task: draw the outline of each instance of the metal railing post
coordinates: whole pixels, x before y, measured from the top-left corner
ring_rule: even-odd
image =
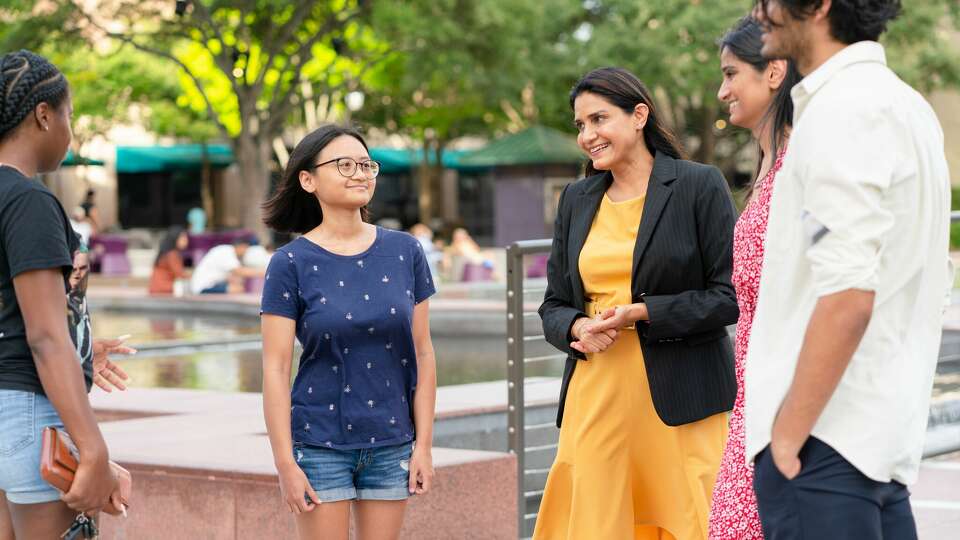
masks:
[[[508,428],[508,450],[515,455],[517,460],[517,498],[518,534],[523,535],[525,528],[526,500],[525,493],[525,457],[524,376],[524,305],[523,284],[524,277],[523,252],[515,243],[507,248],[507,288],[506,293],[507,315],[507,332]]]

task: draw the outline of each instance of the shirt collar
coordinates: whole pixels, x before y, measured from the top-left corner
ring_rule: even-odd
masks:
[[[853,64],[867,62],[878,63],[886,66],[886,60],[884,48],[880,43],[873,41],[861,41],[856,43],[849,45],[835,54],[811,73],[802,79],[791,91],[794,102],[802,101],[815,93],[825,84],[837,74]]]

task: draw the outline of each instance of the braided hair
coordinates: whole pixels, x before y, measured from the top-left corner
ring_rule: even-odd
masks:
[[[54,65],[41,56],[27,50],[21,50],[0,56],[0,140],[4,139],[16,129],[19,125],[39,104],[44,102],[56,109],[60,106],[68,94],[68,85],[65,77]]]

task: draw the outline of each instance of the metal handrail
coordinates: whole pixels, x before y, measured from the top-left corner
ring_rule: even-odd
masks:
[[[528,512],[527,500],[531,494],[536,498],[543,490],[526,490],[525,478],[550,469],[526,469],[526,453],[556,449],[557,444],[550,444],[525,447],[525,436],[528,432],[553,426],[545,423],[526,426],[525,421],[524,380],[526,364],[562,358],[562,353],[526,358],[524,351],[526,343],[545,339],[543,335],[524,336],[524,319],[537,317],[538,313],[524,310],[524,293],[531,292],[524,289],[524,256],[550,253],[552,241],[548,239],[517,241],[507,247],[507,351],[508,385],[508,451],[516,455],[518,472],[517,479],[518,532],[522,535],[528,521],[536,518],[538,512]],[[951,223],[960,222],[960,211],[952,211]],[[536,291],[543,290],[541,285]]]
[[[518,533],[523,537],[527,521],[536,517],[536,512],[528,512],[527,496],[530,492],[526,487],[526,452],[553,449],[537,447],[527,448],[526,443],[525,407],[524,394],[525,366],[530,360],[541,361],[545,358],[526,358],[524,351],[526,343],[544,338],[540,336],[525,336],[524,327],[525,320],[538,316],[537,312],[524,312],[524,283],[525,275],[523,259],[525,255],[545,254],[550,252],[552,242],[548,240],[529,240],[512,243],[507,249],[507,360],[508,382],[508,450],[516,456],[518,472],[517,481]],[[530,426],[535,429],[542,428],[542,425]]]

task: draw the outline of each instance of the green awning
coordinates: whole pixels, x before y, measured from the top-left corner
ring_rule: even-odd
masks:
[[[232,150],[228,145],[218,144],[203,145],[198,144],[183,144],[168,146],[117,146],[117,173],[136,173],[199,169],[203,167],[205,160],[213,168],[225,168],[234,162]]]
[[[74,154],[72,150],[69,150],[64,160],[61,164],[61,166],[75,166],[82,165],[103,166],[104,162],[101,160],[87,158]]]
[[[370,149],[371,158],[381,163],[381,173],[396,174],[410,171],[416,168],[423,160],[423,149],[399,149],[374,147]],[[442,154],[442,163],[445,168],[452,169],[472,169],[476,166],[465,166],[460,163],[460,159],[469,152],[460,150],[444,150]],[[431,164],[435,161],[431,152]]]
[[[555,164],[581,164],[587,159],[577,144],[575,138],[558,130],[543,126],[533,126],[520,132],[497,139],[483,148],[463,156],[459,160],[460,166],[499,166]]]
[[[203,166],[203,146],[195,143],[169,146],[117,146],[117,173],[135,173],[198,169]],[[381,163],[383,173],[392,174],[408,172],[418,167],[423,158],[423,150],[396,149],[375,147],[370,149],[371,157]],[[206,146],[206,158],[214,168],[223,168],[231,165],[235,159],[229,145],[215,144]],[[486,167],[483,165],[461,164],[459,160],[470,152],[458,150],[445,150],[442,155],[443,167],[454,169],[468,170]]]

